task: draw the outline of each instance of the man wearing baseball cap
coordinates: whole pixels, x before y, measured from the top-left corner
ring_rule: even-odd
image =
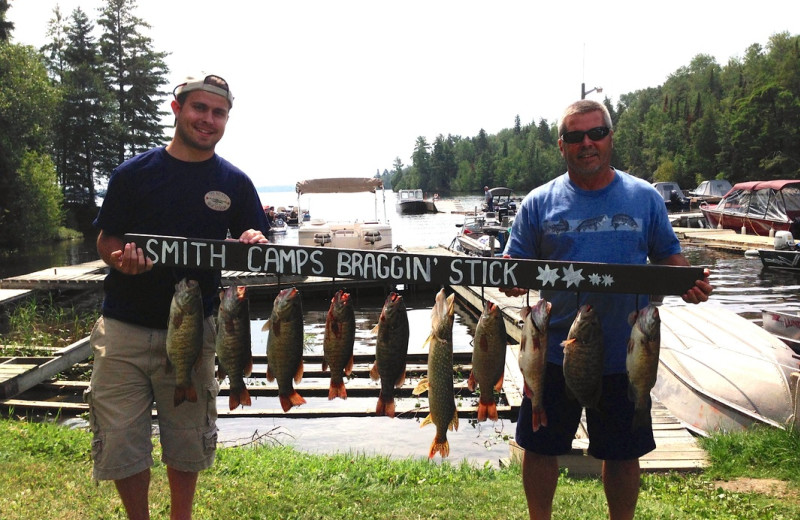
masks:
[[[114,480],[129,519],[149,519],[150,469],[152,465],[151,416],[154,401],[157,407],[159,435],[171,493],[171,519],[190,519],[198,472],[213,465],[217,438],[216,401],[219,387],[214,377],[215,365],[213,299],[220,284],[220,271],[166,267],[147,258],[140,246],[123,238],[126,233],[134,233],[223,240],[231,236],[247,244],[264,243],[269,228],[255,186],[245,173],[215,153],[215,147],[224,134],[234,97],[227,82],[218,75],[192,75],[174,88],[171,106],[175,119],[175,133],[168,146],[155,148],[126,160],[111,173],[106,197],[93,225],[98,229],[97,247],[99,255],[111,268],[105,280],[102,313],[90,337],[95,361],[90,385],[85,397],[89,405],[92,434],[93,477],[99,480]],[[191,374],[193,389],[186,401],[176,390],[176,371],[168,369],[166,342],[171,302],[177,284],[184,279],[196,280],[201,288],[204,317],[202,353]]]

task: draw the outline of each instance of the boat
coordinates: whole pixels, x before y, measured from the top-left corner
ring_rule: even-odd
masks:
[[[516,214],[517,206],[513,190],[506,187],[496,187],[489,190],[488,191],[492,198],[492,211],[500,218],[507,216],[512,216]],[[489,211],[488,205],[485,202],[482,207],[482,211],[485,212]]]
[[[692,202],[701,203],[701,202],[714,203],[718,203],[726,193],[728,193],[732,187],[729,181],[722,179],[703,180],[694,190],[690,190],[688,194]]]
[[[800,356],[800,315],[795,315],[778,311],[773,311],[764,309],[762,312],[762,327],[767,331],[783,341],[796,353]]]
[[[282,235],[287,233],[288,225],[285,220],[281,217],[276,217],[270,224],[269,234],[274,235]]]
[[[328,221],[317,218],[303,219],[298,228],[298,243],[302,246],[318,246],[351,249],[392,250],[392,229],[385,214],[385,194],[382,181],[378,178],[324,178],[300,181],[296,185],[298,200],[297,210],[300,211],[300,196],[304,194],[362,193],[371,192],[375,198],[375,210],[373,219],[359,221]],[[382,195],[384,214],[383,220],[378,219],[377,193],[379,189]]]
[[[683,211],[688,209],[690,205],[690,200],[684,195],[682,190],[676,182],[656,182],[651,185],[657,190],[664,200],[668,211]]]
[[[722,307],[709,304],[681,306],[661,306],[661,346],[657,380],[652,392],[685,426],[698,435],[707,435],[715,431],[732,431],[745,429],[756,423],[779,428],[785,428],[794,413],[792,373],[800,371],[800,358],[785,343],[756,324]]]
[[[499,218],[496,212],[485,212],[474,215],[465,215],[464,222],[456,225],[457,233],[450,245],[451,250],[473,256],[502,256],[510,231],[513,221],[513,217],[506,216]]]
[[[750,181],[735,184],[727,194],[716,204],[702,203],[699,208],[712,228],[730,229],[760,236],[770,236],[778,231],[788,231],[792,225],[800,226],[800,180],[789,180]]]
[[[402,189],[398,191],[395,205],[397,213],[407,215],[424,214],[430,212],[437,212],[433,202],[425,201],[422,189]]]

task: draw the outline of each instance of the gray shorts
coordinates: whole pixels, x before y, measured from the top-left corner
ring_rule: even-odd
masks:
[[[211,466],[214,460],[217,438],[216,417],[216,402],[219,386],[214,376],[215,362],[215,327],[212,317],[205,320],[202,358],[194,368],[191,378],[199,396],[196,403],[187,401],[176,407],[173,403],[175,387],[175,372],[166,373],[166,330],[152,329],[102,317],[96,323],[91,335],[94,363],[90,386],[85,395],[90,411],[90,426],[93,434],[92,453],[94,464],[93,477],[98,480],[119,480],[136,474],[152,466],[152,403],[156,403],[163,462],[170,467],[184,472],[198,472]]]

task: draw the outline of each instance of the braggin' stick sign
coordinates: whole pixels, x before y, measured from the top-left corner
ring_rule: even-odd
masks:
[[[419,283],[495,287],[511,287],[586,292],[681,295],[694,286],[695,281],[703,278],[703,268],[648,265],[636,265],[513,259],[358,250],[276,244],[244,244],[239,242],[137,234],[125,234],[125,242],[134,242],[158,265],[203,269],[230,270],[265,273],[384,281],[388,283]]]

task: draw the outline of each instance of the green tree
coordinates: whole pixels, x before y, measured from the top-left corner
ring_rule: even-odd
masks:
[[[9,42],[11,33],[14,28],[13,22],[7,21],[6,18],[6,14],[10,6],[7,0],[0,0],[0,42]]]
[[[27,151],[23,156],[19,166],[16,171],[16,181],[11,188],[10,197],[7,209],[13,217],[9,219],[4,230],[10,243],[43,241],[54,238],[62,222],[62,193],[56,181],[56,174],[54,164],[48,155],[33,151]]]
[[[113,162],[104,165],[100,171],[108,172],[127,158],[145,150],[163,144],[165,140],[164,127],[160,122],[165,113],[158,110],[161,100],[168,94],[160,89],[167,84],[166,76],[168,69],[164,60],[168,53],[153,51],[151,39],[140,32],[151,27],[132,13],[136,7],[136,0],[107,0],[98,22],[103,30],[100,40],[100,48],[103,56],[108,87],[113,91],[116,101],[116,114],[109,133],[112,139],[111,148],[115,155]]]
[[[39,240],[52,236],[56,232],[49,217],[59,211],[58,200],[54,197],[43,197],[39,201],[36,195],[27,192],[49,191],[53,186],[57,190],[54,169],[51,176],[40,174],[47,166],[34,158],[47,154],[51,140],[51,117],[55,109],[58,98],[57,92],[48,79],[46,70],[40,56],[32,47],[0,43],[0,243],[15,243]],[[32,230],[47,230],[46,236],[21,234],[27,225]],[[21,201],[28,200],[29,196],[36,199],[36,205],[28,205],[24,213],[20,212]],[[39,181],[43,183],[41,187],[30,184]],[[43,227],[38,225],[39,219],[46,223]],[[23,169],[23,159],[28,161]]]

